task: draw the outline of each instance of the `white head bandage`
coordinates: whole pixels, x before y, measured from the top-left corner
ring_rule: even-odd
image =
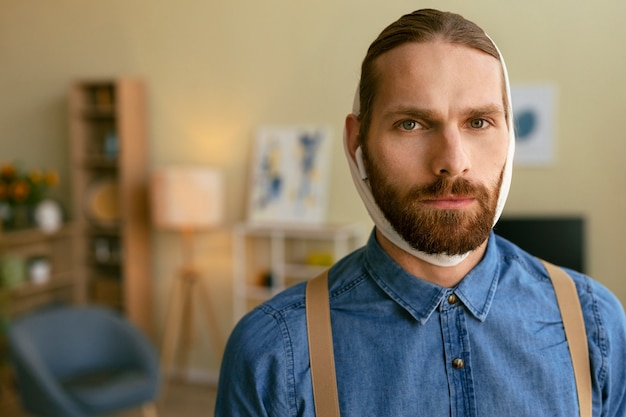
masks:
[[[461,255],[435,254],[429,254],[415,249],[399,235],[386,218],[375,201],[362,163],[358,163],[351,157],[347,141],[347,133],[344,129],[344,148],[348,161],[353,181],[366,207],[378,230],[395,245],[414,256],[427,262],[439,266],[455,266],[466,258],[470,252]],[[510,189],[515,142],[515,137],[509,80],[505,63],[502,55],[498,49],[505,83],[505,93],[507,97],[507,105],[509,140],[508,151],[504,169],[502,182],[493,223],[494,226],[502,213]],[[359,95],[359,87],[357,86],[352,113],[358,115],[360,110]],[[497,45],[492,41],[493,45],[497,49]],[[356,158],[362,158],[358,154]]]

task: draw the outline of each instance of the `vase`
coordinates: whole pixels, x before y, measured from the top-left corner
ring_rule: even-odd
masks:
[[[4,222],[5,226],[7,230],[15,230],[28,228],[33,226],[33,206],[26,204],[16,204],[11,206],[10,213]]]

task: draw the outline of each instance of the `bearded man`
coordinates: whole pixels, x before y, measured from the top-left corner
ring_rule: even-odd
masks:
[[[567,338],[552,282],[541,261],[491,231],[503,209],[511,181],[515,137],[508,78],[504,61],[494,42],[477,25],[456,14],[427,9],[405,15],[385,29],[371,45],[362,64],[361,79],[353,111],[346,119],[344,145],[353,180],[376,226],[366,246],[345,257],[329,270],[327,279],[334,363],[336,371],[337,412],[346,417],[554,416],[573,417],[586,408],[596,416],[626,416],[626,322],[621,304],[608,290],[588,277],[568,269],[581,307],[588,361],[589,399],[582,401],[570,351],[573,341]],[[292,287],[249,313],[235,328],[227,346],[221,372],[216,409],[217,417],[234,416],[311,417],[316,415],[307,330],[305,284]]]

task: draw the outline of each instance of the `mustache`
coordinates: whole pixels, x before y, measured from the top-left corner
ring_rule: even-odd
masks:
[[[488,191],[483,185],[477,185],[466,179],[462,178],[453,179],[446,177],[441,177],[429,184],[416,186],[414,186],[409,192],[409,196],[416,199],[421,199],[440,198],[450,195],[480,197],[488,195]]]

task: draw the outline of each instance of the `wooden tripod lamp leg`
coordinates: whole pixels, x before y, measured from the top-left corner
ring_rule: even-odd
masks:
[[[181,326],[181,322],[183,318],[183,312],[186,300],[185,285],[180,277],[175,277],[172,287],[173,287],[169,304],[163,335],[161,358],[161,367],[163,375],[163,383],[162,394],[165,395],[169,374],[173,368],[175,356],[179,343]]]
[[[216,355],[220,355],[222,350],[220,334],[216,317],[212,309],[208,287],[194,267],[192,256],[192,231],[182,232],[184,257],[185,261],[179,275],[175,278],[164,329],[161,357],[161,365],[164,376],[162,391],[162,398],[166,392],[169,373],[173,367],[177,351],[180,346],[181,332],[183,336],[183,358],[186,359],[192,341],[193,323],[194,296],[199,298],[199,302],[204,309],[208,333],[212,340]]]
[[[142,413],[143,417],[158,417],[157,409],[155,404],[153,403],[149,403],[142,406]]]
[[[211,306],[209,289],[207,284],[200,279],[197,281],[198,287],[197,293],[200,298],[200,304],[202,304],[205,310],[205,316],[207,320],[207,325],[214,347],[214,354],[219,355],[222,353],[221,338],[215,314]]]
[[[181,240],[183,251],[183,268],[181,268],[180,274],[174,278],[163,335],[161,358],[161,366],[166,379],[174,364],[175,355],[179,344],[183,321],[190,321],[189,313],[192,290],[189,283],[187,274],[191,260],[193,242],[192,244],[193,232],[189,229],[183,229],[181,232]]]

